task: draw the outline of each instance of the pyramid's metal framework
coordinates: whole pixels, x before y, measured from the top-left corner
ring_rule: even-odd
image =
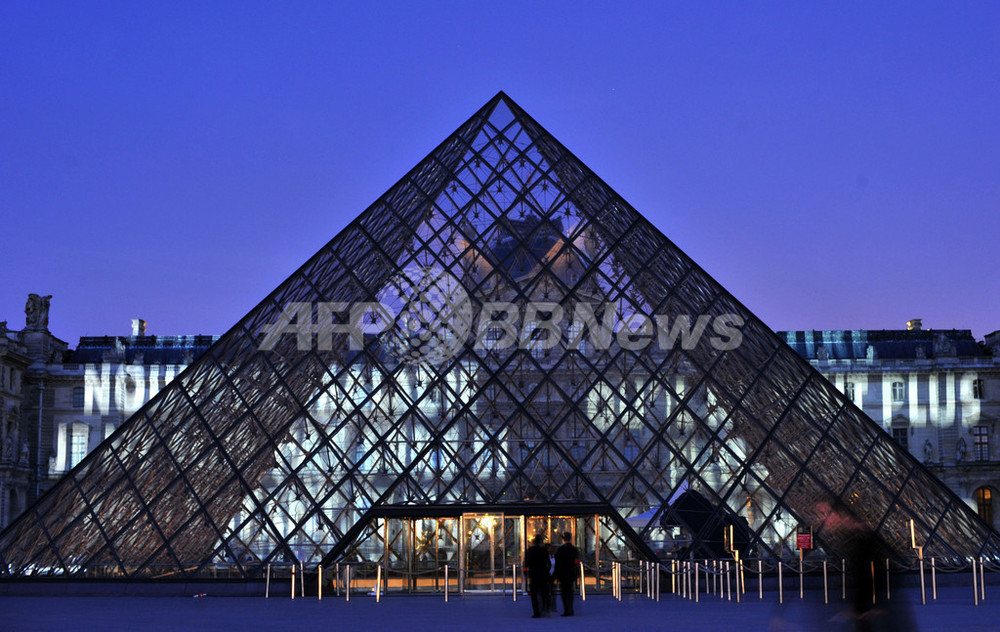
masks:
[[[650,555],[646,542],[664,537],[664,514],[683,489],[700,494],[720,516],[747,520],[749,554],[768,556],[787,552],[797,524],[813,522],[812,504],[819,498],[842,498],[901,555],[908,555],[910,519],[927,555],[951,558],[998,557],[1000,540],[969,508],[502,92],[489,102],[242,320],[0,535],[0,573],[10,576],[114,574],[126,577],[191,576],[224,562],[244,576],[257,576],[264,562],[328,562],[390,554],[397,538],[387,527],[388,515],[447,515],[452,508],[546,514],[590,511],[606,522],[597,546]],[[690,526],[690,552],[717,534]],[[834,555],[841,543],[820,531],[821,543]]]

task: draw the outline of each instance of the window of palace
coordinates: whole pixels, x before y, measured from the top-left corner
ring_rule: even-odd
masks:
[[[73,467],[80,463],[87,454],[89,427],[84,424],[77,423],[72,426],[70,437],[70,467]]]
[[[855,382],[845,382],[844,388],[844,392],[848,399],[854,402],[855,398]]]
[[[989,430],[987,426],[980,425],[972,428],[973,440],[973,458],[977,461],[987,461],[990,459],[989,440]]]
[[[904,383],[900,381],[892,383],[891,387],[892,391],[892,402],[903,402],[905,390],[904,389]]]
[[[978,399],[985,399],[984,389],[985,391],[985,384],[982,378],[973,380],[972,386],[973,394],[973,398]]]
[[[992,490],[987,487],[980,487],[973,493],[976,501],[978,515],[989,525],[993,526],[993,505]]]
[[[908,450],[908,429],[905,425],[900,427],[895,427],[891,428],[891,434],[894,441],[905,450]]]

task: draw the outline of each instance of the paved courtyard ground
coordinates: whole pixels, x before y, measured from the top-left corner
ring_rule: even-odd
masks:
[[[76,631],[81,630],[110,631],[280,631],[312,632],[325,630],[399,632],[488,630],[492,632],[550,630],[617,632],[670,631],[822,630],[826,632],[846,629],[836,618],[836,609],[823,609],[820,595],[808,595],[803,603],[796,596],[780,609],[773,599],[750,599],[742,604],[703,596],[700,604],[667,595],[658,603],[639,596],[629,596],[620,602],[607,595],[589,596],[586,602],[577,601],[577,616],[531,619],[529,601],[492,596],[452,597],[448,604],[438,597],[390,595],[377,604],[374,597],[355,595],[349,604],[341,598],[306,599],[229,597],[181,598],[102,597],[0,597],[0,632]],[[1000,593],[976,607],[972,603],[971,589],[951,587],[940,590],[939,599],[924,607],[918,600],[906,608],[915,623],[905,623],[898,629],[931,632],[997,631],[1000,627]]]

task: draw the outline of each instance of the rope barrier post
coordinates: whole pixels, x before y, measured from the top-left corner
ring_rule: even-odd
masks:
[[[736,590],[736,599],[737,603],[741,603],[741,588],[740,567],[740,563],[738,557],[738,551],[737,554],[737,559],[733,565],[733,571]]]
[[[757,560],[757,599],[764,599],[764,562],[761,560]]]
[[[698,603],[699,601],[699,587],[698,574],[699,570],[698,565],[695,561],[694,566],[695,581],[694,590],[695,602]]]
[[[984,557],[980,557],[979,561],[980,579],[980,596],[981,600],[985,601],[985,588],[984,565]]]
[[[726,588],[727,600],[732,601],[732,588],[731,584],[730,563],[727,559],[724,563],[725,569],[725,584]]]
[[[876,594],[877,586],[874,563],[874,558],[870,563],[870,573],[872,589],[873,590],[872,597],[872,604],[875,605],[876,603]]]
[[[924,564],[923,551],[922,546],[918,548],[919,567],[920,573],[921,601],[922,605],[926,605],[926,591],[924,571]]]
[[[685,561],[685,571],[683,577],[685,584],[685,598],[690,600],[693,595],[693,588],[691,580],[691,573],[692,569],[693,561]]]
[[[615,562],[613,568],[613,593],[616,600],[620,600],[620,593],[621,589],[620,574],[621,570],[620,567],[620,563]]]
[[[351,577],[351,567],[349,564],[345,565],[345,569],[344,590],[347,603],[350,601]]]
[[[661,571],[660,564],[661,563],[657,562],[656,569],[656,601],[659,602],[660,600],[660,588]]]
[[[513,602],[516,603],[517,601],[517,565],[516,563],[512,565],[512,594]]]
[[[651,600],[655,598],[654,575],[654,571],[658,576],[658,562],[654,563],[650,562],[648,566],[648,581],[650,596]]]
[[[692,560],[688,562],[687,570],[688,569],[687,577],[688,585],[688,599],[691,599],[694,593],[695,583],[699,582],[697,563]]]
[[[647,561],[646,566],[646,576],[647,596],[651,599],[653,599],[653,564],[651,561]]]
[[[300,561],[300,582],[299,580],[300,588],[300,596],[304,598],[305,594],[304,593],[305,580],[304,565],[304,561]]]
[[[322,565],[318,565],[317,570],[318,568],[318,582],[317,586],[318,592],[318,600],[320,601],[322,600],[323,578]]]
[[[378,564],[377,569],[376,583],[375,590],[376,603],[380,603],[382,580],[382,566]]]
[[[334,596],[340,597],[340,567],[339,562],[335,564],[334,579],[335,591],[336,595]]]
[[[293,600],[295,599],[296,577],[296,569],[293,563],[291,570],[291,599]]]
[[[842,558],[842,600],[846,600],[846,560]]]
[[[270,579],[271,573],[271,565],[267,563],[266,573],[265,596],[266,599],[269,598]]]
[[[972,557],[972,569],[973,585],[974,601],[974,605],[979,606],[979,592],[977,584],[976,559]]]
[[[799,548],[799,590],[800,600],[804,598],[804,586],[803,563],[803,549]]]
[[[825,559],[823,562],[823,575],[824,597],[824,604],[828,604],[828,581],[827,566],[827,562]]]
[[[651,572],[652,564],[648,561],[644,561],[645,591],[647,597],[652,598],[652,589]]]
[[[937,600],[936,572],[935,557],[932,556],[931,561],[932,585],[932,599]]]
[[[779,557],[778,562],[778,577],[779,599],[779,604],[783,604],[783,572],[781,559]]]
[[[745,580],[745,566],[743,560],[740,559],[737,552],[737,563],[738,583],[737,581],[738,588],[743,595],[746,591]]]
[[[448,580],[449,569],[448,565],[444,565],[444,600],[446,604],[448,602],[449,594],[449,578]]]
[[[671,560],[671,593],[677,595],[676,576],[677,560]]]
[[[584,566],[581,562],[579,565],[580,571],[580,580],[581,600],[586,602],[586,596],[585,577]]]

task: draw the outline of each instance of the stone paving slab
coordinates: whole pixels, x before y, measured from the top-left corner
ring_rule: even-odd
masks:
[[[252,630],[310,632],[319,630],[401,632],[489,630],[499,632],[555,630],[615,632],[727,630],[814,630],[833,631],[851,628],[835,617],[839,605],[824,609],[819,594],[811,594],[804,603],[795,598],[781,608],[766,596],[764,601],[752,598],[742,604],[703,595],[699,604],[668,595],[658,603],[634,594],[619,602],[607,595],[591,595],[586,602],[577,601],[577,616],[531,619],[529,601],[492,596],[452,597],[448,604],[438,596],[387,596],[378,604],[372,596],[355,595],[348,604],[343,598],[306,599],[226,597],[212,598],[70,597],[0,597],[0,632],[22,632],[97,630],[104,631],[179,631],[202,630],[244,632]],[[1000,599],[973,606],[970,590],[951,588],[942,591],[939,600],[927,606],[908,605],[906,610],[916,623],[900,628],[934,632],[997,631],[1000,627]]]

